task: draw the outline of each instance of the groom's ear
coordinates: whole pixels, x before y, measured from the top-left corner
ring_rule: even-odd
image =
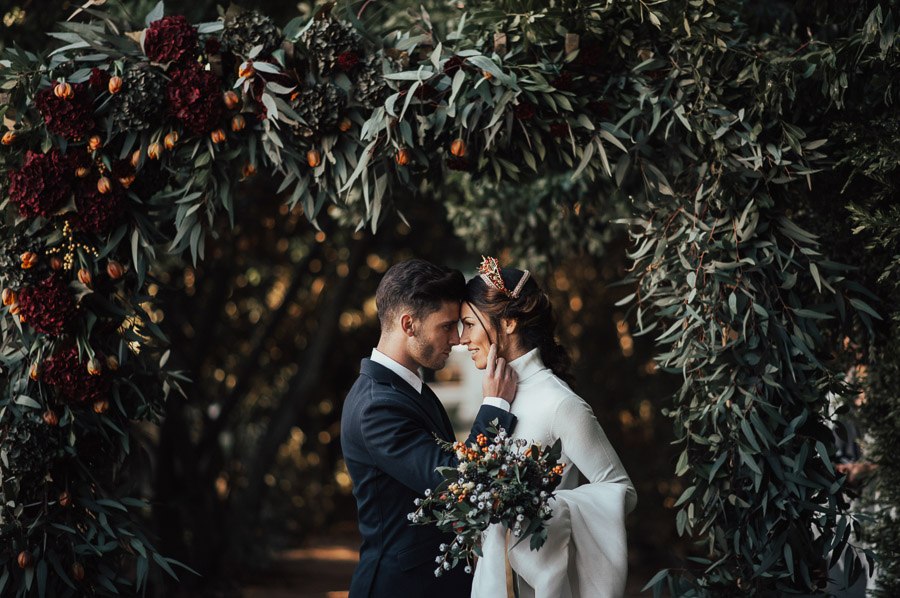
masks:
[[[414,336],[414,324],[412,316],[409,314],[405,313],[400,316],[400,327],[404,334],[410,337]]]

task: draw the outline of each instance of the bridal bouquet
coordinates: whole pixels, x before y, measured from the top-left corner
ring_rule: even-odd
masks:
[[[561,479],[565,464],[559,463],[561,448],[559,439],[551,448],[542,448],[539,443],[531,445],[523,439],[511,439],[503,428],[492,427],[489,431],[493,439],[481,434],[468,446],[461,442],[452,443],[438,440],[443,449],[456,454],[458,466],[437,468],[445,479],[435,490],[427,490],[424,499],[415,499],[416,510],[407,516],[413,524],[436,524],[438,529],[456,535],[451,544],[440,544],[435,577],[457,565],[462,560],[466,561],[465,571],[471,574],[474,555],[481,556],[482,533],[493,523],[502,523],[521,541],[530,536],[530,548],[537,551],[544,543],[548,534],[544,523],[553,515],[548,503]]]

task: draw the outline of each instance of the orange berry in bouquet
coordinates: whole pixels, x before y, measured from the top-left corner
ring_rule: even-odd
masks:
[[[503,428],[491,430],[492,438],[480,433],[468,448],[462,443],[438,442],[446,451],[455,453],[458,463],[457,467],[441,467],[437,470],[445,479],[435,490],[426,490],[424,498],[415,500],[416,510],[407,515],[412,524],[422,525],[433,524],[441,531],[455,536],[451,544],[439,544],[434,575],[439,576],[465,561],[465,571],[470,574],[475,557],[481,551],[482,533],[493,523],[503,523],[520,542],[529,537],[532,550],[538,549],[546,542],[547,532],[545,522],[553,515],[549,502],[561,480],[564,465],[560,463],[561,445],[559,440],[550,448],[533,445],[522,439],[512,439]]]

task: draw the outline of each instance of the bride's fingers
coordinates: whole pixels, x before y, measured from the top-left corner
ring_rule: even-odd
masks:
[[[496,363],[495,371],[498,378],[502,378],[506,373],[506,362],[504,358],[497,358]]]
[[[487,368],[486,373],[488,377],[492,377],[494,374],[496,362],[496,346],[492,343],[488,354],[487,363]]]

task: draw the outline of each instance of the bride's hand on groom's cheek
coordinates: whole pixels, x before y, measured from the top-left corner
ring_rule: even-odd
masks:
[[[508,364],[505,359],[497,356],[496,345],[491,344],[487,360],[487,366],[483,383],[483,397],[498,397],[503,399],[512,404],[516,393],[517,383],[517,376],[515,372]]]

